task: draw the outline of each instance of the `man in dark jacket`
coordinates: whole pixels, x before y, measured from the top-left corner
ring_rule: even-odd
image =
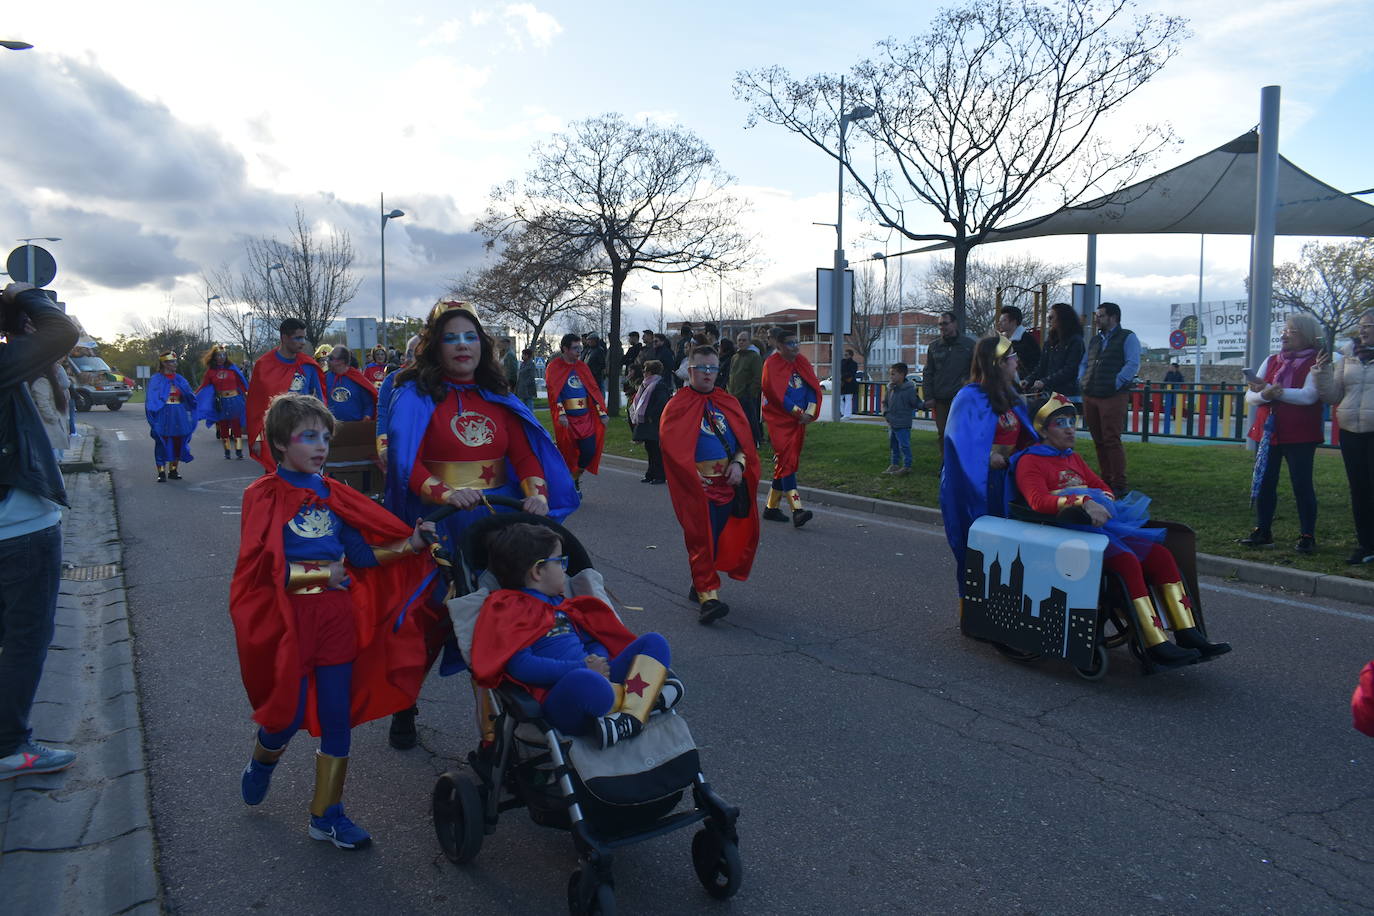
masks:
[[[1126,425],[1129,403],[1129,393],[1140,365],[1140,342],[1133,332],[1121,326],[1121,309],[1116,303],[1104,302],[1093,313],[1097,332],[1088,342],[1080,369],[1085,421],[1091,433],[1097,455],[1100,474],[1119,499],[1129,491],[1126,473],[1126,456],[1120,439]]]
[[[1023,324],[1023,312],[1015,306],[1006,306],[1001,309],[996,320],[995,329],[1011,341],[1018,358],[1018,374],[1023,381],[1029,379],[1040,365],[1041,347],[1039,341]]]
[[[72,765],[75,753],[33,743],[29,717],[53,633],[61,566],[61,509],[68,502],[56,458],[30,395],[28,384],[68,353],[78,340],[78,329],[43,292],[26,283],[11,283],[0,298],[0,319],[7,342],[0,345],[0,781],[25,774],[52,773]]]
[[[517,378],[514,391],[516,397],[532,410],[537,392],[537,369],[534,359],[534,355],[532,349],[526,348],[521,352],[521,360],[517,369]]]
[[[606,375],[608,351],[605,345],[597,334],[592,334],[587,336],[587,349],[583,356],[604,397],[607,389],[607,380]]]
[[[848,417],[854,413],[854,401],[859,391],[859,386],[857,378],[858,364],[854,357],[853,349],[846,348],[844,357],[841,362],[840,384],[841,404],[841,417]]]
[[[756,447],[760,446],[762,437],[761,416],[761,386],[763,359],[760,348],[751,338],[747,332],[740,332],[736,339],[736,351],[731,363],[730,374],[726,382],[728,392],[739,400],[754,434]]]
[[[934,414],[937,427],[937,448],[940,455],[944,454],[943,442],[945,425],[953,398],[968,380],[974,349],[974,340],[960,333],[954,312],[942,312],[939,318],[940,336],[928,346],[923,384],[925,398]]]

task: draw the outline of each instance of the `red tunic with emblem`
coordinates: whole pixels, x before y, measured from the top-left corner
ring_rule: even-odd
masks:
[[[207,383],[213,387],[217,399],[234,395],[246,396],[247,390],[243,383],[241,375],[232,368],[208,369],[202,384],[202,389]],[[217,438],[225,440],[239,437],[243,435],[242,425],[237,418],[216,421]]]
[[[410,489],[428,503],[442,503],[447,490],[463,487],[490,489],[505,484],[505,462],[508,458],[519,479],[536,478],[540,479],[539,494],[547,497],[542,466],[530,447],[519,419],[503,406],[482,399],[470,385],[466,389],[451,387],[445,400],[437,406],[424,436],[409,482]],[[451,463],[463,463],[464,467],[452,469]]]
[[[369,365],[360,371],[361,373],[374,387],[379,388],[387,373],[387,367],[383,364],[374,364]]]

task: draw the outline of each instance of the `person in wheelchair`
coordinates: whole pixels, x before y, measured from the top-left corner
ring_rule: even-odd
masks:
[[[1014,457],[1014,479],[1022,500],[1035,512],[1056,517],[1060,525],[1098,530],[1110,539],[1104,555],[1104,567],[1120,576],[1126,587],[1143,645],[1153,664],[1170,669],[1210,659],[1230,651],[1230,644],[1209,642],[1195,623],[1180,571],[1171,553],[1161,544],[1166,529],[1147,527],[1149,499],[1136,490],[1117,501],[1108,486],[1073,449],[1077,423],[1077,407],[1063,395],[1054,393],[1037,411],[1033,422],[1042,440]],[[1155,587],[1175,632],[1175,643],[1169,643],[1146,583]]]
[[[474,683],[490,690],[508,679],[525,688],[538,700],[549,723],[566,736],[589,735],[604,748],[638,735],[652,710],[672,708],[684,696],[683,684],[669,673],[670,653],[667,641],[658,633],[631,634],[610,606],[594,596],[563,598],[568,559],[558,534],[544,526],[517,522],[495,532],[488,545],[488,568],[503,588],[492,593],[482,605],[473,634],[471,666]]]

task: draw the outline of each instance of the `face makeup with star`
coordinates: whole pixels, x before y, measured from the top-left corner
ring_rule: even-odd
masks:
[[[473,378],[482,356],[483,341],[476,325],[467,315],[459,313],[443,322],[440,332],[439,361],[444,374],[459,380],[468,381]]]
[[[280,465],[287,470],[305,473],[318,473],[322,470],[329,451],[329,446],[332,435],[319,421],[308,421],[295,428],[292,433],[289,443],[275,443],[282,454]]]

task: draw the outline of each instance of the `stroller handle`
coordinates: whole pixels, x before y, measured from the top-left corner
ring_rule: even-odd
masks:
[[[509,497],[494,495],[488,495],[484,497],[487,504],[493,507],[501,507],[519,511],[523,510],[523,502]],[[439,523],[459,510],[454,506],[445,504],[423,518],[428,522]],[[436,540],[433,535],[425,534],[422,536],[426,542],[432,545]]]

